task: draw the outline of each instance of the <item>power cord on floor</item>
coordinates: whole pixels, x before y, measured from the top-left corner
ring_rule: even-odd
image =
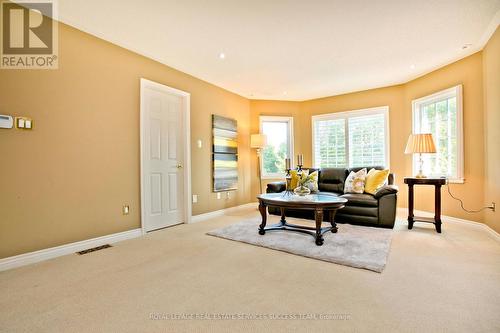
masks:
[[[449,195],[454,199],[460,202],[461,209],[468,213],[478,213],[482,211],[487,209],[491,209],[494,213],[495,209],[495,203],[493,202],[491,206],[486,206],[478,210],[469,210],[464,207],[464,205],[463,201],[459,198],[455,197],[451,192],[450,188],[450,184],[447,182],[446,184]]]

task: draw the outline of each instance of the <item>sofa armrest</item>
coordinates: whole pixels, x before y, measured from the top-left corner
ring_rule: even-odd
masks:
[[[398,187],[394,185],[386,185],[382,187],[374,194],[374,196],[377,200],[383,196],[390,194],[394,194],[398,192]]]
[[[267,188],[266,192],[269,193],[278,193],[282,192],[286,190],[286,182],[282,181],[278,182],[272,182],[267,184]]]

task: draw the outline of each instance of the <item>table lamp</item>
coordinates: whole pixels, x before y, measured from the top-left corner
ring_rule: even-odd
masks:
[[[419,153],[419,169],[418,174],[414,177],[419,178],[426,178],[427,176],[423,174],[423,164],[422,153],[436,153],[436,149],[432,135],[432,134],[428,133],[423,134],[411,134],[408,139],[405,151],[405,154],[412,154]]]
[[[261,154],[262,148],[264,148],[267,144],[267,139],[266,135],[262,134],[252,134],[251,137],[250,144],[251,148],[256,148],[257,152],[258,162],[258,173],[259,183],[260,193],[262,193],[262,189],[261,170]]]

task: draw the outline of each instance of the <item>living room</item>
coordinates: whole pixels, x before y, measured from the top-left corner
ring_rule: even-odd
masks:
[[[0,332],[96,331],[335,331],[462,331],[489,332],[499,330],[500,234],[500,179],[497,172],[500,117],[500,1],[422,2],[274,2],[212,1],[125,3],[114,1],[2,1],[2,59],[0,69],[0,185]]]

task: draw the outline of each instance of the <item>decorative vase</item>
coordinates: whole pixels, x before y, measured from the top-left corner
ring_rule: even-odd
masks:
[[[309,195],[311,192],[311,191],[308,187],[303,185],[300,185],[294,189],[294,192],[296,195],[303,196]]]

